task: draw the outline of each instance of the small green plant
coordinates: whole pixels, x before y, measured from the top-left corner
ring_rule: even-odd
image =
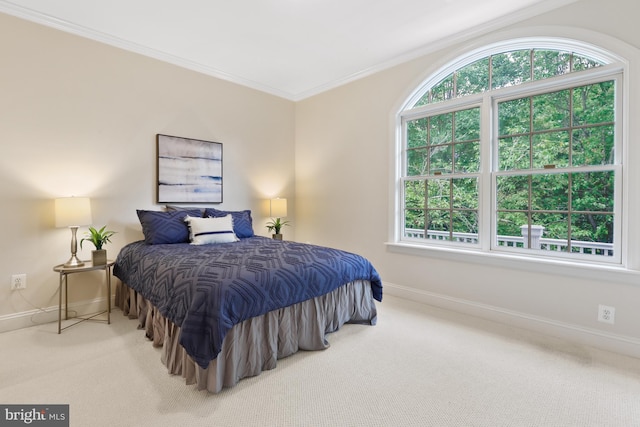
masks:
[[[281,218],[276,218],[275,221],[272,217],[271,221],[266,224],[269,232],[274,232],[274,234],[280,234],[281,228],[289,224],[289,221],[282,221]]]
[[[91,242],[95,246],[96,250],[101,250],[106,243],[110,243],[110,238],[117,232],[106,230],[106,225],[98,230],[93,227],[89,227],[89,231],[84,235],[88,236],[84,238],[80,241],[80,247],[82,250],[82,245],[85,240]]]

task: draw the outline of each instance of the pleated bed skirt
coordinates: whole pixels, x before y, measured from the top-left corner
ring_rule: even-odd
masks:
[[[226,387],[232,387],[244,378],[258,375],[264,370],[275,369],[278,360],[291,355],[300,350],[323,350],[330,346],[325,335],[337,330],[345,323],[376,325],[377,313],[369,281],[360,280],[348,283],[327,294],[246,320],[234,326],[226,335],[221,350],[216,359],[212,360],[206,369],[194,362],[179,343],[180,328],[167,319],[141,295],[120,281],[116,285],[116,305],[130,318],[138,320],[138,328],[143,329],[154,346],[162,347],[161,360],[170,374],[182,376],[188,385],[196,384],[198,389],[218,393]]]

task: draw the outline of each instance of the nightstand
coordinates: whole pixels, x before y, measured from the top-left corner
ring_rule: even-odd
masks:
[[[111,279],[112,267],[116,261],[108,260],[106,264],[102,265],[95,265],[90,261],[84,261],[84,265],[77,267],[66,267],[62,264],[56,266],[52,269],[59,274],[59,302],[58,325],[58,335],[63,330],[68,328],[78,323],[88,320],[110,323],[111,299]],[[68,319],[68,276],[77,273],[82,273],[97,270],[104,270],[106,275],[107,299],[107,310],[95,314],[88,317],[77,317],[78,321],[63,328],[61,327],[62,319],[62,291],[64,282],[64,302],[65,320]],[[98,319],[94,318],[105,313],[107,314],[107,320]]]

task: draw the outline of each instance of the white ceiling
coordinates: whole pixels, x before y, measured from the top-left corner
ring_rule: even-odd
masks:
[[[471,37],[480,31],[507,25],[577,0],[218,0],[10,0],[0,0],[0,11],[234,82],[292,100],[299,100],[418,56],[449,43]]]

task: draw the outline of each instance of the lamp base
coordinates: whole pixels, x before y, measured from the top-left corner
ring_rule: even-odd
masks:
[[[64,264],[64,267],[79,267],[84,265],[84,262],[78,258],[74,253],[71,258]]]
[[[78,226],[70,226],[70,228],[72,235],[71,243],[70,247],[71,251],[71,257],[64,265],[64,267],[79,267],[84,265],[84,262],[78,258],[76,254],[77,252],[77,239],[76,237]]]

